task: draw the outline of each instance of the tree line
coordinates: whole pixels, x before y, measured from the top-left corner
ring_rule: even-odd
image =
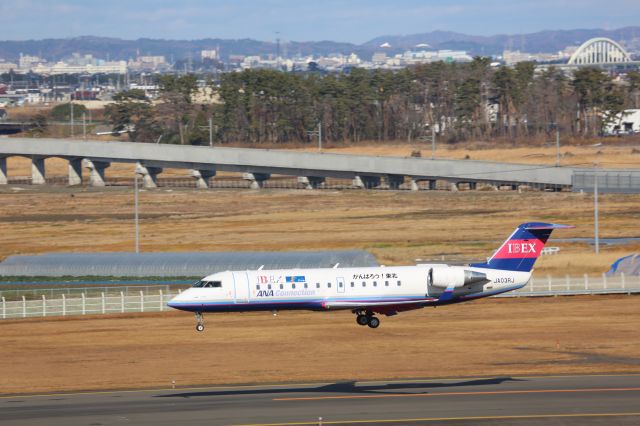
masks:
[[[141,90],[131,90],[117,94],[105,114],[116,130],[131,128],[131,140],[189,144],[207,144],[209,139],[209,124],[212,119],[215,143],[239,143],[266,144],[312,142],[308,132],[321,123],[324,140],[337,142],[384,141],[427,139],[434,132],[449,142],[473,139],[547,137],[558,128],[566,135],[585,138],[597,136],[614,116],[625,109],[640,107],[640,72],[628,72],[625,79],[614,77],[596,68],[579,68],[570,77],[558,68],[537,71],[533,63],[519,63],[512,67],[492,67],[488,58],[477,57],[470,63],[429,63],[396,71],[355,69],[340,73],[299,72],[293,73],[262,69],[222,74],[219,82],[208,84],[215,101],[195,103],[194,96],[200,89],[195,75],[159,77],[160,92],[158,102],[151,102]]]

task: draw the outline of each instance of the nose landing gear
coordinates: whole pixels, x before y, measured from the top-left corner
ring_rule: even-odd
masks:
[[[380,325],[380,321],[377,317],[373,316],[372,312],[368,311],[364,313],[360,311],[356,311],[357,316],[356,319],[357,324],[361,326],[367,326],[367,325],[371,328],[375,329]]]
[[[197,331],[200,332],[204,331],[205,326],[204,325],[204,321],[202,313],[198,312],[196,312],[195,315],[197,323],[196,328]]]

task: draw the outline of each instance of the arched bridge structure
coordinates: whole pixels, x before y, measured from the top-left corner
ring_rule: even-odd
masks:
[[[617,42],[608,38],[592,38],[581,45],[573,54],[568,61],[568,65],[595,65],[625,63],[631,62],[631,58],[628,52]]]

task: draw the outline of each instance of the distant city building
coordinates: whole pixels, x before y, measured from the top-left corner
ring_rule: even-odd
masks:
[[[204,62],[205,59],[215,60],[219,59],[218,49],[215,49],[211,50],[202,50],[201,53],[201,58]]]
[[[506,65],[513,65],[520,62],[553,62],[566,61],[570,55],[566,50],[556,53],[529,53],[517,51],[512,51],[506,50],[503,52],[502,59]]]
[[[0,62],[0,73],[8,73],[12,71],[13,70],[14,72],[18,70],[18,64],[10,62]]]
[[[377,52],[372,55],[372,59],[371,60],[374,65],[380,65],[386,63],[387,59],[387,56],[385,52]]]
[[[40,63],[42,63],[46,62],[46,61],[37,56],[25,55],[24,56],[21,52],[19,59],[19,68],[23,70],[29,70],[34,66]]]
[[[133,71],[167,71],[170,67],[166,60],[165,56],[139,56],[134,60],[130,60],[127,64],[128,68]]]
[[[243,62],[245,58],[245,55],[230,54],[228,60],[230,64],[239,64]]]
[[[60,61],[50,66],[49,65],[39,64],[36,67],[32,68],[32,71],[39,74],[48,75],[71,74],[96,74],[100,73],[109,74],[127,74],[127,65],[126,61],[100,61],[97,64],[75,65]]]
[[[603,129],[603,133],[606,135],[624,135],[640,133],[640,109],[626,109],[622,113],[614,114],[606,110],[604,115],[609,117]]]

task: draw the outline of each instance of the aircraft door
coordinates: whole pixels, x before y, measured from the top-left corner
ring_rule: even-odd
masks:
[[[249,303],[250,295],[250,280],[248,272],[239,272],[237,273],[233,273],[234,283],[234,300],[236,304]]]
[[[336,282],[337,292],[340,293],[344,293],[345,291],[345,281],[343,277],[338,277],[336,278]]]

